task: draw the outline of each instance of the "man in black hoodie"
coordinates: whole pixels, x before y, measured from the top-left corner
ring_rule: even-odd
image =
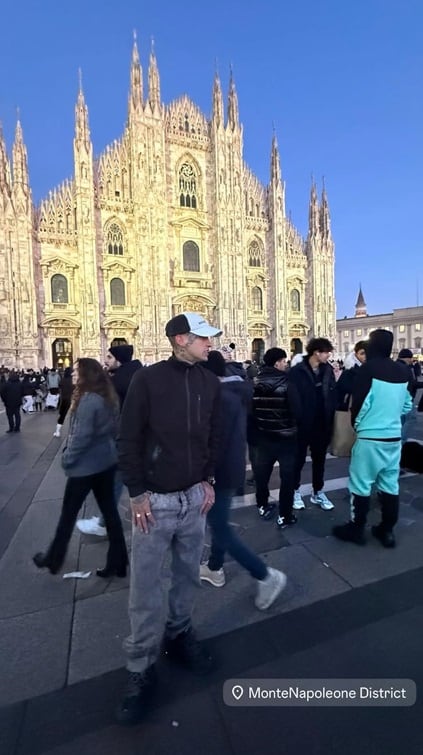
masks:
[[[20,412],[24,393],[23,390],[23,386],[20,381],[18,373],[11,371],[7,382],[2,385],[1,392],[1,398],[5,406],[7,416],[9,424],[9,430],[5,431],[8,433],[15,432],[20,432],[21,417]]]
[[[106,367],[112,380],[114,387],[119,398],[121,409],[134,374],[143,367],[138,359],[132,360],[134,346],[120,342],[116,346],[112,343],[106,356]],[[84,534],[95,535],[101,537],[107,537],[107,531],[103,517],[94,516],[89,519],[80,519],[77,523],[77,528]],[[117,506],[123,490],[123,483],[118,470],[115,476],[115,501]]]

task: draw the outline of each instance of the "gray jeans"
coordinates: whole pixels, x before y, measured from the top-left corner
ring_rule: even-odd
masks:
[[[151,510],[156,522],[147,535],[138,528],[133,528],[129,604],[129,613],[131,633],[125,640],[123,646],[128,658],[127,669],[133,672],[142,672],[158,659],[163,631],[163,563],[167,552],[171,552],[171,584],[168,596],[168,617],[166,623],[166,635],[172,638],[189,628],[196,592],[199,585],[199,567],[203,548],[206,517],[200,512],[204,497],[203,486],[199,483],[186,490],[167,494],[151,494]]]

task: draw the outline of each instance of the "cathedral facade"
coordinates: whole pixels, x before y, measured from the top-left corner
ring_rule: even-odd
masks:
[[[124,338],[134,346],[136,356],[149,363],[169,356],[169,344],[164,334],[165,324],[172,315],[185,310],[199,311],[224,331],[220,342],[235,342],[237,358],[259,358],[267,347],[276,345],[298,352],[312,334],[335,338],[334,251],[326,191],[319,200],[314,182],[311,188],[308,235],[304,239],[285,214],[285,192],[276,137],[271,141],[269,185],[263,186],[244,162],[242,129],[235,86],[231,75],[226,111],[219,79],[216,75],[212,95],[212,113],[209,120],[186,95],[167,106],[161,100],[159,70],[154,52],[150,54],[147,91],[144,96],[143,74],[135,41],[131,61],[127,124],[124,133],[95,160],[90,134],[88,112],[81,84],[75,110],[74,177],[49,193],[37,208],[33,206],[23,133],[18,120],[11,160],[0,132],[0,364],[28,368],[68,366],[78,356],[90,356],[103,360],[112,338]]]

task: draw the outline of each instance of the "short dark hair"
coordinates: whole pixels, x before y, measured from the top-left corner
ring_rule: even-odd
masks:
[[[274,367],[275,363],[282,359],[287,359],[287,354],[285,350],[277,347],[274,347],[267,350],[263,357],[263,363],[267,366]]]
[[[369,342],[362,340],[356,343],[354,347],[354,352],[356,353],[359,351],[363,350],[365,351]]]
[[[307,345],[306,350],[308,356],[311,357],[315,351],[324,352],[328,353],[334,350],[333,346],[330,341],[326,338],[312,338]]]

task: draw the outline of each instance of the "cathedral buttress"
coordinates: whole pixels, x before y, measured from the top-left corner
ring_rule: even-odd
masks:
[[[269,274],[269,300],[272,304],[269,313],[271,321],[275,323],[275,329],[272,334],[273,346],[281,345],[288,346],[288,310],[285,261],[285,191],[282,179],[282,173],[280,163],[280,156],[275,133],[272,140],[270,170],[270,183],[268,193],[270,228],[271,240],[269,246],[270,267]]]

